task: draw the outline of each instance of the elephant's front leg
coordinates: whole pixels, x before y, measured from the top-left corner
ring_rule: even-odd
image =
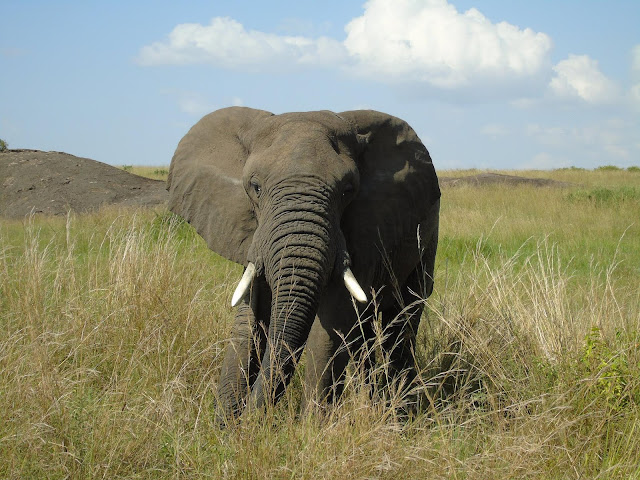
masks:
[[[424,236],[421,240],[421,244],[426,246],[422,252],[420,261],[408,277],[405,283],[400,289],[399,298],[394,298],[393,304],[382,310],[382,320],[384,339],[382,347],[385,357],[383,361],[388,365],[387,371],[388,383],[393,384],[405,392],[410,392],[415,385],[415,380],[417,376],[415,357],[416,338],[426,299],[430,296],[433,290],[433,279],[436,253],[438,241],[438,220],[439,202],[432,207],[431,229],[423,232]]]
[[[361,354],[366,346],[373,340],[373,331],[371,322],[359,322],[357,313],[354,308],[350,298],[343,286],[336,292],[328,292],[322,302],[307,342],[306,351],[305,394],[303,400],[303,411],[308,405],[332,403],[340,397],[344,388],[345,368],[352,357],[363,361],[362,365],[367,376],[374,360],[373,351],[361,358]]]
[[[244,408],[251,388],[260,370],[260,359],[265,347],[270,299],[268,288],[260,285],[257,280],[252,287],[250,295],[241,300],[237,307],[237,311],[229,342],[226,347],[217,390],[218,402],[218,420],[223,425],[228,419],[238,417]]]
[[[409,306],[398,305],[382,311],[383,335],[382,347],[385,356],[384,360],[386,367],[386,375],[389,383],[394,384],[403,390],[413,386],[412,383],[417,375],[415,360],[415,344],[421,316],[424,308],[422,302],[414,300]]]
[[[382,320],[383,334],[382,351],[387,387],[391,396],[401,400],[404,406],[400,409],[406,413],[415,412],[420,395],[416,391],[416,380],[418,373],[416,367],[415,357],[416,339],[422,314],[424,310],[424,302],[432,290],[432,278],[426,274],[422,266],[418,266],[410,276],[401,290],[402,298],[395,301],[393,305],[382,310]]]

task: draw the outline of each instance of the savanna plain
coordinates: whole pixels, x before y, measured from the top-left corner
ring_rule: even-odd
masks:
[[[0,479],[48,478],[352,478],[553,479],[640,478],[640,169],[609,168],[518,172],[514,175],[551,178],[571,184],[563,187],[505,186],[444,186],[434,294],[427,300],[416,355],[421,374],[415,389],[420,402],[416,414],[406,416],[405,402],[416,397],[385,383],[384,357],[380,361],[374,385],[362,383],[357,363],[349,372],[344,397],[331,409],[300,412],[304,355],[286,397],[275,408],[245,416],[221,429],[215,422],[216,382],[225,343],[235,314],[229,300],[243,269],[213,254],[189,226],[164,210],[102,210],[96,213],[54,218],[31,217],[20,221],[0,220]],[[156,168],[137,172],[161,178],[167,170]],[[438,172],[442,176],[465,176],[473,171]]]

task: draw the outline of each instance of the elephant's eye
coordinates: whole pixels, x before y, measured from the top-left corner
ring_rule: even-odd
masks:
[[[259,183],[255,180],[251,180],[250,182],[250,186],[251,188],[258,197],[260,196],[262,189]]]
[[[349,183],[344,187],[343,194],[344,195],[342,196],[347,197],[351,196],[354,192],[355,189],[354,188],[353,184]]]

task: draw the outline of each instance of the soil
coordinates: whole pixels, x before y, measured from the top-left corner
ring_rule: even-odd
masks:
[[[168,196],[165,182],[144,178],[106,164],[90,159],[78,157],[62,152],[46,152],[34,150],[8,150],[0,154],[0,216],[11,218],[22,218],[32,213],[39,213],[47,215],[66,215],[69,210],[77,212],[87,212],[96,210],[105,205],[118,206],[135,206],[152,207],[166,205]]]
[[[97,161],[60,152],[48,152],[33,150],[10,150],[0,153],[0,217],[23,218],[32,213],[50,215],[66,215],[68,211],[83,212],[93,211],[105,206],[160,207],[166,205],[168,196],[165,182],[145,178]],[[440,185],[445,188],[467,185],[474,186],[495,185],[570,186],[568,184],[548,179],[537,179],[491,173],[482,173],[477,175],[458,178],[440,177]]]

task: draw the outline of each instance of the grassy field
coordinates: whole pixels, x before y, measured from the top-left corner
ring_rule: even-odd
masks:
[[[284,400],[275,409],[247,417],[223,430],[214,423],[215,387],[223,347],[234,313],[228,303],[242,268],[213,255],[190,227],[163,211],[104,210],[90,215],[0,222],[0,478],[358,478],[551,479],[640,478],[640,172],[608,169],[589,171],[571,169],[548,172],[507,172],[519,175],[549,177],[576,184],[569,188],[501,187],[454,187],[443,191],[435,292],[428,301],[419,337],[421,412],[409,419],[398,418],[394,406],[404,401],[392,392],[364,386],[352,368],[342,402],[327,412],[299,415],[301,377],[296,377]],[[166,178],[166,168],[151,168],[148,176]],[[439,172],[443,176],[459,176],[474,172]]]

